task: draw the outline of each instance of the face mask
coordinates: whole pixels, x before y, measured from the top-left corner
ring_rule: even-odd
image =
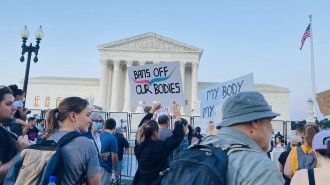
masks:
[[[95,131],[99,131],[102,127],[102,123],[95,123],[93,124],[93,128]]]
[[[80,129],[78,121],[76,121],[76,122],[78,126],[74,125],[75,127],[75,131],[81,134],[82,134],[81,130]]]
[[[18,101],[20,101],[20,102],[24,103],[25,102],[25,98],[22,99]]]
[[[77,132],[81,134],[82,134],[81,129],[80,131],[80,127],[76,127],[75,130]]]

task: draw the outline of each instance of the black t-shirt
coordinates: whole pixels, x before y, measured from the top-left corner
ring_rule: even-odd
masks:
[[[28,130],[26,134],[28,135],[29,140],[33,141],[37,138],[39,130],[35,127],[33,127],[33,128]]]
[[[15,156],[16,152],[15,144],[13,138],[12,138],[7,130],[1,126],[0,127],[0,160],[2,163],[2,164],[6,163],[12,159]]]
[[[278,159],[279,162],[283,165],[283,169],[284,169],[286,161],[286,160],[288,157],[290,153],[290,150],[282,152],[279,158]],[[291,179],[286,176],[283,174],[283,177],[285,181],[285,185],[289,185],[291,180]]]

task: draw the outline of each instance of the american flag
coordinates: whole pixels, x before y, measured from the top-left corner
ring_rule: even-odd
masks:
[[[301,43],[302,43],[300,49],[301,50],[303,46],[306,39],[306,38],[310,37],[310,24],[309,24],[302,38]]]

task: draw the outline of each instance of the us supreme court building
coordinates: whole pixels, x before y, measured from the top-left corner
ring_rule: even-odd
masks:
[[[189,115],[199,115],[199,98],[201,89],[211,86],[228,79],[219,79],[218,82],[198,82],[198,70],[203,50],[197,47],[187,44],[153,33],[143,34],[97,46],[100,53],[99,65],[101,65],[100,78],[82,78],[60,77],[52,77],[46,76],[30,78],[29,81],[26,106],[31,109],[46,109],[55,108],[64,97],[77,96],[90,99],[95,108],[102,111],[119,112],[136,112],[137,108],[132,105],[130,93],[129,81],[127,73],[127,67],[142,65],[155,64],[165,62],[179,61],[184,90],[185,104],[182,109],[182,114]],[[255,84],[255,89],[263,94],[270,105],[273,111],[281,113],[281,116],[277,117],[278,120],[290,120],[289,89],[269,84]],[[24,81],[21,81],[21,88]]]

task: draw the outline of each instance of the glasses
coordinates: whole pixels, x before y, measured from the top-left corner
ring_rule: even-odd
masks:
[[[103,120],[92,120],[95,122],[103,122]]]

